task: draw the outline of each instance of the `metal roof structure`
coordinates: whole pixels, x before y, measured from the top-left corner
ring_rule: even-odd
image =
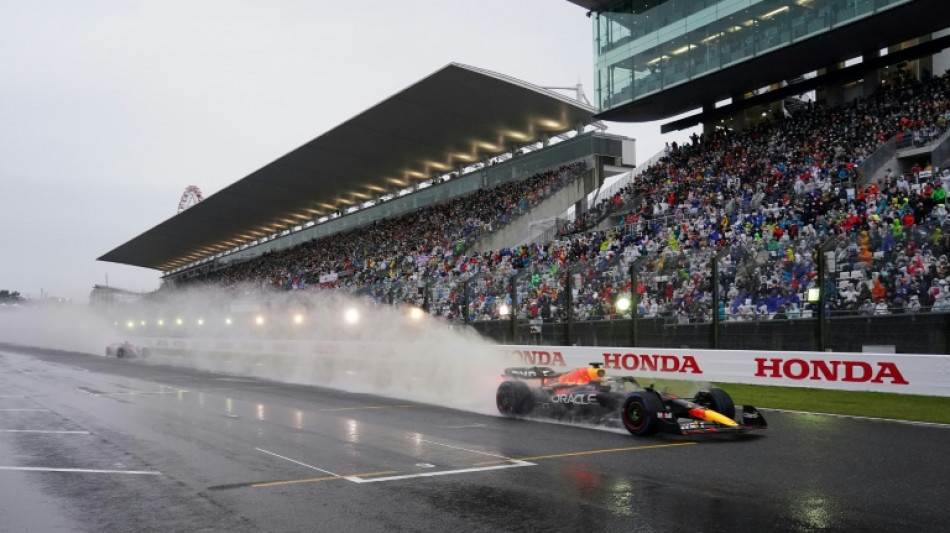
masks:
[[[595,119],[622,122],[641,122],[659,120],[705,107],[713,112],[696,115],[688,120],[679,120],[663,127],[663,132],[688,127],[723,114],[715,109],[715,103],[730,98],[734,100],[731,111],[752,106],[750,101],[738,106],[736,97],[774,84],[783,83],[809,72],[832,67],[856,57],[876,58],[878,51],[890,47],[907,48],[906,42],[917,39],[917,55],[904,54],[902,61],[936,53],[943,49],[946,36],[932,35],[947,28],[950,17],[950,3],[946,0],[915,0],[836,26],[829,31],[773,49],[768,48],[762,53],[719,69],[707,71],[644,96],[601,110]],[[588,15],[619,9],[624,13],[655,7],[664,3],[659,0],[637,0],[627,3],[616,0],[566,0],[571,3],[589,10]],[[769,0],[761,3],[781,8],[797,2],[790,0]],[[810,84],[821,86],[821,82],[842,83],[838,75],[820,79]],[[685,21],[673,21],[681,26]]]
[[[721,69],[710,72],[658,92],[601,112],[596,118],[609,121],[636,122],[663,119],[774,83],[781,82],[803,73],[833,65],[906,41],[944,29],[950,20],[950,3],[945,0],[916,0],[835,28],[829,32],[805,39]],[[920,47],[930,54],[939,52],[943,48]]]
[[[605,9],[611,5],[617,3],[616,0],[568,0],[569,2],[592,11],[600,11]]]
[[[591,124],[596,109],[567,97],[504,75],[469,66],[452,63],[378,104],[98,258],[106,261],[167,271],[308,222],[479,161],[575,128],[579,124]]]

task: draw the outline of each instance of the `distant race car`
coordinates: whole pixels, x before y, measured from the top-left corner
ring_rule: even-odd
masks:
[[[587,367],[582,367],[561,374],[548,367],[514,367],[505,369],[502,383],[497,388],[496,403],[499,413],[511,417],[545,417],[563,421],[616,427],[621,425],[631,434],[637,436],[651,435],[659,431],[676,434],[739,433],[768,427],[765,419],[757,409],[751,406],[742,406],[738,418],[733,400],[724,390],[713,387],[702,389],[689,400],[654,390],[653,386],[642,387],[633,376],[608,376],[600,363],[592,363]]]
[[[106,356],[114,356],[118,358],[145,357],[148,355],[148,347],[139,347],[131,343],[126,341],[127,342],[113,343],[106,347]]]

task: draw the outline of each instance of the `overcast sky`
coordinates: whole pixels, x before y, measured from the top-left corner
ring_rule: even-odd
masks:
[[[197,184],[206,197],[452,62],[478,66],[543,86],[583,84],[589,97],[593,96],[592,24],[581,8],[565,0],[302,0],[74,1],[0,0],[0,287],[36,298],[42,293],[86,301],[94,283],[141,291],[157,289],[161,272],[94,260],[174,215],[185,186]],[[638,160],[647,159],[668,141],[685,139],[688,131],[661,139],[658,124],[609,124],[609,132],[636,137]]]

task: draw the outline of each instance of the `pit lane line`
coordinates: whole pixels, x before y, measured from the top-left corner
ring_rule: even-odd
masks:
[[[81,435],[90,435],[90,431],[78,430],[41,430],[19,429],[0,429],[0,433],[25,433],[48,434],[58,434]]]
[[[421,439],[418,441],[430,444],[437,445],[481,455],[500,458],[502,460],[493,463],[504,463],[493,466],[478,466],[471,468],[449,470],[381,477],[374,477],[370,479],[366,479],[358,476],[350,476],[346,479],[358,483],[367,483],[398,480],[422,477],[429,477],[460,474],[529,466],[536,466],[536,464],[528,461],[513,459],[502,456],[438,442]]]
[[[285,456],[264,449],[258,448],[254,449],[263,453],[268,454],[305,467],[317,471],[321,472],[328,475],[332,477],[336,477],[340,478],[344,477],[330,471],[319,468]]]
[[[338,478],[357,483],[366,483],[407,479],[421,477],[428,477],[461,474],[528,466],[536,466],[535,463],[507,458],[502,456],[442,443],[420,439],[420,442],[424,442],[477,454],[500,458],[500,461],[495,461],[493,466],[478,466],[470,468],[437,471],[381,477],[365,478],[366,474],[362,474],[343,476],[264,449],[254,448],[256,450],[323,473],[328,474],[329,478],[315,478],[316,481],[323,481]],[[271,482],[271,483],[250,485],[253,487],[272,486],[283,482]],[[297,480],[290,481],[303,482]]]
[[[209,490],[222,490],[238,488],[262,488],[329,481],[345,480],[361,484],[375,482],[400,480],[414,478],[479,472],[526,466],[538,466],[531,461],[547,460],[568,457],[675,447],[695,445],[697,442],[689,442],[646,445],[618,448],[580,451],[521,458],[507,458],[502,456],[441,443],[430,441],[423,441],[430,443],[494,457],[499,457],[499,460],[475,463],[473,468],[458,469],[454,470],[401,475],[388,475],[398,473],[394,471],[371,472],[345,475],[334,474],[326,477],[296,479],[267,482],[241,483],[209,487]],[[298,461],[256,448],[258,450],[322,472],[326,471]]]
[[[0,466],[0,471],[15,471],[38,472],[93,474],[147,475],[162,475],[160,471],[127,470],[96,469],[82,468],[42,467],[19,466]],[[55,430],[33,429],[0,429],[0,433],[27,434],[83,435],[93,435],[89,430]],[[0,412],[55,412],[50,408],[0,408]],[[13,395],[5,395],[0,398],[33,398],[37,396]],[[48,395],[39,395],[43,398]]]
[[[30,467],[8,466],[0,466],[0,471],[22,471],[45,472],[76,473],[120,474],[133,475],[161,475],[161,472],[157,471],[120,470],[87,469],[73,468]]]

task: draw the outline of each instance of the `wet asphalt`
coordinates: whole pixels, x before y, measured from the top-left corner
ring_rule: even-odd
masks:
[[[761,434],[727,438],[674,437],[634,438],[622,432],[495,417],[374,396],[68,352],[55,352],[0,346],[0,531],[642,531],[646,532],[879,531],[940,531],[949,522],[950,467],[944,459],[950,440],[949,427],[765,411],[771,428]]]

